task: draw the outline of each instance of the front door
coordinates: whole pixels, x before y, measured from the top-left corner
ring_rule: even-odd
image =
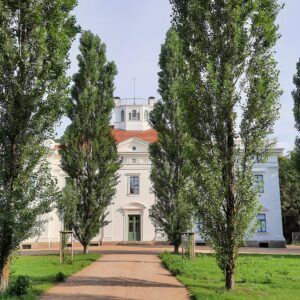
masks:
[[[129,215],[128,218],[128,240],[131,241],[140,241],[141,237],[140,231],[141,233],[140,215]]]

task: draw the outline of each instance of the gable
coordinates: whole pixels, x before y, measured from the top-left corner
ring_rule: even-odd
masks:
[[[148,152],[148,149],[149,143],[141,139],[134,137],[132,138],[130,138],[118,144],[118,152],[135,153],[143,153]]]

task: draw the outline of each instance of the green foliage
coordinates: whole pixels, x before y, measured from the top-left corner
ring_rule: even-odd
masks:
[[[72,223],[73,225],[76,221],[76,210],[78,203],[78,196],[76,192],[76,189],[73,182],[67,178],[66,179],[66,183],[64,188],[62,192],[57,199],[56,206],[60,220],[62,220],[64,224],[64,229],[67,230],[71,230],[72,228]]]
[[[294,101],[294,109],[293,109],[295,121],[295,126],[298,131],[300,131],[300,59],[296,66],[296,74],[294,75],[293,82],[295,85],[295,89],[292,93],[292,94]],[[298,136],[295,141],[294,159],[298,172],[300,172],[300,139]]]
[[[214,255],[208,254],[198,254],[195,261],[184,259],[181,256],[168,253],[162,253],[160,257],[164,266],[169,270],[180,268],[179,274],[175,276],[189,289],[192,299],[237,300],[278,299],[300,299],[300,288],[299,284],[300,278],[299,270],[300,264],[300,256],[288,255],[284,256],[280,255],[262,255],[256,254],[250,255],[242,254],[237,258],[236,283],[236,289],[232,291],[227,291],[223,286],[224,274],[217,266]]]
[[[79,70],[73,77],[74,84],[72,88],[72,95],[67,104],[67,115],[71,121],[62,138],[61,150],[62,160],[62,167],[69,177],[64,193],[63,200],[59,205],[63,214],[67,219],[68,224],[74,231],[76,237],[86,249],[91,239],[99,232],[99,228],[107,224],[105,220],[107,207],[111,204],[117,182],[117,172],[119,165],[116,144],[109,125],[110,118],[114,103],[113,95],[114,87],[113,79],[117,73],[115,63],[106,61],[106,48],[99,37],[86,30],[81,36],[78,56]]]
[[[279,160],[279,167],[280,189],[281,202],[283,225],[283,229],[284,235],[287,241],[291,243],[292,237],[292,232],[300,232],[300,184],[299,186],[300,178],[300,174],[297,168],[297,160],[298,154],[294,152],[290,152],[290,156],[280,157]]]
[[[184,260],[183,258],[179,259],[175,256],[167,252],[166,252],[159,256],[162,260],[163,266],[168,269],[173,276],[182,275],[184,272]]]
[[[8,288],[8,294],[12,296],[19,296],[28,294],[29,291],[31,287],[30,278],[26,275],[19,275],[18,277],[11,282]]]
[[[10,255],[20,244],[24,240],[36,234],[41,228],[41,220],[38,216],[49,211],[56,195],[55,184],[50,175],[47,164],[43,159],[47,153],[47,140],[53,137],[53,126],[60,118],[63,106],[68,94],[68,79],[65,74],[69,65],[68,54],[72,41],[78,31],[74,17],[69,14],[76,5],[76,0],[39,0],[17,1],[0,0],[0,125],[0,251],[0,280],[3,284],[2,272]],[[0,285],[0,289],[5,289],[5,285]]]
[[[62,272],[58,272],[55,277],[55,281],[58,282],[64,282],[66,279],[66,275]]]
[[[292,94],[294,101],[294,111],[293,109],[295,121],[296,122],[295,126],[298,131],[300,131],[300,58],[298,62],[296,65],[296,74],[294,75],[293,82],[296,88],[292,93]]]
[[[273,48],[278,37],[276,19],[280,6],[276,0],[263,1],[259,0],[250,1],[236,0],[219,1],[205,0],[169,0],[173,6],[173,20],[183,44],[183,48],[188,70],[186,84],[181,94],[183,118],[187,131],[191,137],[187,152],[187,163],[189,164],[191,180],[189,199],[196,199],[195,204],[201,220],[201,229],[203,238],[211,243],[216,251],[216,258],[221,269],[226,272],[226,288],[234,287],[233,277],[236,257],[246,235],[249,231],[249,227],[258,210],[258,191],[254,186],[252,168],[258,157],[265,158],[271,145],[265,140],[273,130],[274,123],[278,116],[280,90],[278,82],[278,73],[273,55]]]
[[[151,175],[150,177],[152,181],[154,190],[157,200],[150,210],[150,216],[157,229],[161,229],[166,233],[168,238],[174,245],[176,252],[181,242],[181,233],[190,230],[193,214],[191,203],[184,198],[186,191],[188,174],[184,171],[184,147],[186,140],[185,135],[180,118],[180,110],[179,106],[180,100],[178,94],[184,83],[183,71],[184,61],[181,51],[181,43],[175,30],[172,28],[168,31],[165,43],[162,45],[159,63],[161,70],[159,73],[159,92],[162,96],[162,100],[156,103],[153,110],[150,115],[150,122],[152,126],[158,133],[158,141],[149,146],[150,156],[152,164]]]

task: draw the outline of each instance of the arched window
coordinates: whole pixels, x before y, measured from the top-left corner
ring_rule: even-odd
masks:
[[[132,112],[132,120],[135,120],[133,121],[137,120],[137,112],[138,111],[134,110]]]
[[[121,112],[121,122],[124,122],[125,120],[125,114],[123,109]]]
[[[149,114],[147,110],[145,110],[144,115],[144,121],[148,122],[149,118]]]

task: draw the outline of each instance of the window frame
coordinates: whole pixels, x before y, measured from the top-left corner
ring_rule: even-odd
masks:
[[[133,121],[137,121],[137,112],[134,108],[134,110],[132,110],[132,119]]]
[[[135,174],[131,175],[129,175],[128,193],[130,195],[139,195],[140,193],[140,176]],[[134,179],[137,179],[136,182],[133,182]]]
[[[257,229],[257,232],[260,233],[265,233],[267,232],[267,228],[266,215],[265,213],[259,213],[257,216],[257,220],[259,225]],[[258,217],[260,216],[263,216],[263,218]]]
[[[149,120],[149,114],[148,110],[145,110],[144,113],[144,121],[148,122]]]

